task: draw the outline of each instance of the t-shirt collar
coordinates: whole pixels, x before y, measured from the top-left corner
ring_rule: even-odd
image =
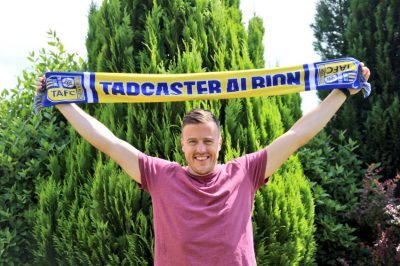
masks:
[[[220,172],[221,170],[221,165],[219,164],[217,164],[213,171],[206,175],[197,175],[190,173],[188,167],[185,167],[186,172],[189,177],[201,183],[208,183],[215,179]]]

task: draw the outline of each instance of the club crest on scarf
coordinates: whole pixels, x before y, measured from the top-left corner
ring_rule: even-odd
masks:
[[[51,76],[46,79],[47,96],[50,101],[55,102],[72,101],[76,101],[85,100],[83,89],[81,85],[81,76]]]
[[[349,61],[344,63],[342,62],[326,62],[316,63],[316,67],[318,71],[318,85],[323,85],[346,84],[353,84],[357,77],[358,65],[354,62]]]

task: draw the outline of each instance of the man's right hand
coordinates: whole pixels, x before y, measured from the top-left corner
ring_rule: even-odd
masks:
[[[43,77],[39,77],[36,84],[36,92],[39,93],[44,92],[45,90],[45,77],[41,76]]]

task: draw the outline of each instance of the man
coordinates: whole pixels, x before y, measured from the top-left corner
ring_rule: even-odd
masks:
[[[344,102],[349,94],[356,94],[356,90],[351,89],[347,91],[333,90],[325,100],[314,110],[305,115],[294,124],[291,129],[275,140],[265,148],[259,151],[236,159],[223,165],[216,164],[222,143],[218,122],[212,113],[199,109],[192,110],[184,118],[181,139],[181,144],[188,167],[183,167],[176,163],[145,155],[123,140],[119,139],[102,124],[74,104],[64,104],[56,106],[81,136],[98,149],[108,155],[120,165],[143,189],[151,194],[153,207],[155,238],[155,265],[256,265],[252,232],[251,211],[255,192],[268,181],[269,177],[298,149],[305,144],[323,128]],[[362,66],[363,75],[367,81],[371,73],[369,69]],[[36,91],[41,91],[44,83],[44,78],[39,78]]]

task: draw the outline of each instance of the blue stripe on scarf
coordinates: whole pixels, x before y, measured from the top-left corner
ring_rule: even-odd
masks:
[[[93,99],[94,103],[98,103],[99,102],[98,97],[98,96],[95,86],[95,73],[91,72],[90,75],[90,87],[92,91],[93,97]]]
[[[309,74],[308,64],[303,64],[305,80],[305,91],[309,91],[310,89]]]

